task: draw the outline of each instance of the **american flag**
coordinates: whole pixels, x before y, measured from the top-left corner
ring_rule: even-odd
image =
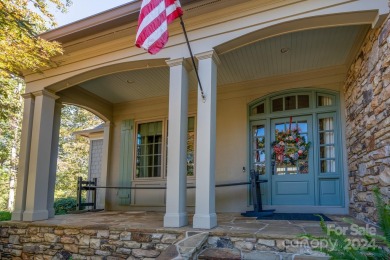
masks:
[[[138,26],[136,38],[136,46],[141,48],[141,47],[148,51],[149,53],[154,54],[161,50],[164,47],[168,40],[168,25],[183,14],[183,12],[179,0],[143,0],[141,7],[138,23]]]

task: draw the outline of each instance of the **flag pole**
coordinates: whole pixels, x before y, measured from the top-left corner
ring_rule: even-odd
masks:
[[[200,79],[196,65],[195,61],[190,44],[188,38],[186,30],[182,16],[180,16],[180,23],[182,27],[186,41],[188,47],[192,62],[193,66],[194,67],[197,78],[199,85],[199,89],[200,87],[201,95],[204,103],[206,101],[206,97],[204,93]]]

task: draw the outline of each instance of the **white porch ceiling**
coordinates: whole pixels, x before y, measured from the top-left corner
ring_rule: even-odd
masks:
[[[361,35],[366,32],[368,26],[357,25],[351,26],[317,29],[297,32],[286,34],[252,43],[219,56],[221,63],[218,67],[218,86],[245,81],[306,71],[343,65],[347,65],[355,48],[361,44]],[[119,103],[141,99],[168,95],[169,73],[169,67],[161,67],[116,73],[91,80],[80,84],[81,87],[113,103]],[[190,77],[190,86],[191,90],[196,90],[196,79],[195,74],[192,70]],[[281,53],[281,48],[287,48],[289,52]]]

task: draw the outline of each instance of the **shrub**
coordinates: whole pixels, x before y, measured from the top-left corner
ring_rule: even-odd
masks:
[[[57,215],[61,215],[66,214],[70,211],[75,211],[76,209],[77,202],[76,198],[70,197],[66,197],[68,198],[59,198],[55,199],[54,204],[55,214]]]
[[[6,221],[11,220],[11,213],[6,211],[0,211],[0,221]]]

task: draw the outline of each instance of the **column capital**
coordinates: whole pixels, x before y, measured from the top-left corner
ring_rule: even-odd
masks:
[[[61,101],[57,99],[55,102],[55,106],[61,108],[63,108],[65,106]]]
[[[103,127],[111,127],[113,124],[109,121],[107,121],[103,123]]]
[[[192,70],[193,69],[189,61],[183,58],[178,58],[176,59],[166,60],[166,62],[169,67],[173,67],[181,65],[185,67],[185,68],[188,72]]]
[[[51,98],[55,100],[60,98],[60,97],[49,91],[45,90],[39,90],[41,91],[37,91],[32,93],[35,97],[40,96],[46,96]]]
[[[218,56],[218,55],[215,50],[211,50],[201,53],[195,55],[195,56],[198,60],[202,60],[212,58],[214,62],[218,65],[222,62],[220,60]]]
[[[24,93],[20,95],[25,99],[34,98],[34,95],[31,93]]]

